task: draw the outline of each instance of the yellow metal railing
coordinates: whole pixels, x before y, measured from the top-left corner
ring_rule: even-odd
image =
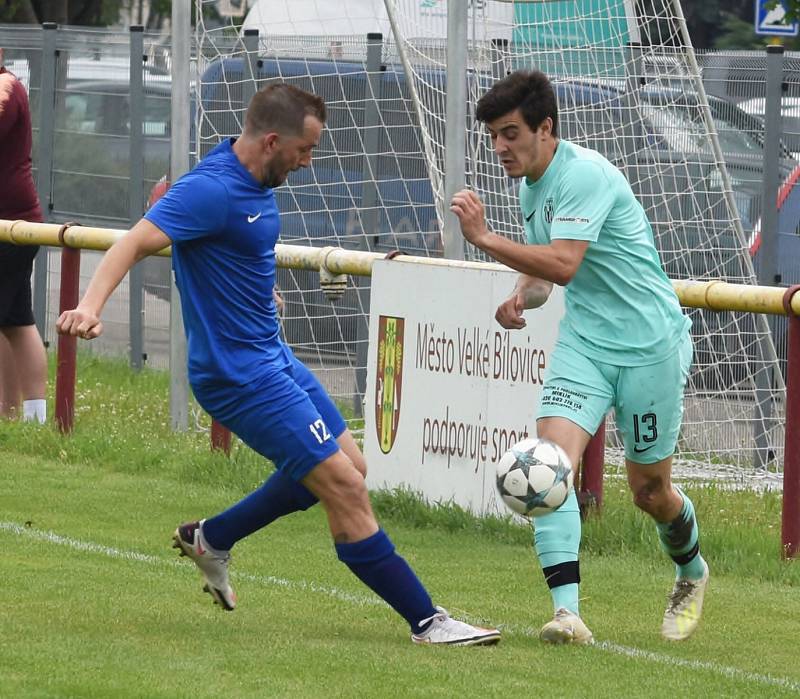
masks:
[[[784,300],[786,290],[782,288],[728,283],[721,281],[700,281],[683,280],[672,282],[682,305],[690,307],[785,315]],[[343,275],[371,276],[373,262],[385,258],[385,254],[350,250],[333,247],[315,247],[279,244],[276,247],[277,264],[283,268],[316,270],[320,272],[322,290],[336,295],[337,288],[344,283]],[[65,229],[59,224],[36,223],[0,219],[0,241],[26,245],[65,246],[78,249],[106,250],[127,231],[122,230],[81,226],[75,225]],[[504,270],[504,266],[493,263],[463,261],[403,255],[397,261],[434,266]],[[800,293],[791,298],[790,306],[793,314],[800,315]],[[170,247],[156,253],[161,256],[170,256]]]
[[[786,418],[784,453],[784,497],[782,517],[782,540],[784,557],[790,558],[800,555],[800,419],[800,292],[800,287],[781,288],[734,284],[718,281],[690,281],[672,281],[681,303],[690,307],[792,316],[789,322],[789,359],[787,371]],[[0,219],[0,241],[24,245],[42,245],[66,247],[62,257],[62,303],[76,304],[78,300],[78,279],[79,249],[106,250],[124,234],[122,230],[4,220]],[[346,289],[346,274],[371,276],[373,264],[387,255],[328,247],[319,248],[279,244],[275,247],[278,265],[286,268],[319,270],[321,290],[335,298]],[[63,432],[71,431],[74,412],[76,338],[60,336],[56,392],[56,420]],[[495,264],[408,256],[402,255],[397,261],[436,266],[503,270],[508,268]],[[230,442],[225,437],[212,429],[212,444],[219,446]],[[158,255],[168,256],[171,249],[165,248]],[[65,269],[70,269],[69,282],[65,281]]]

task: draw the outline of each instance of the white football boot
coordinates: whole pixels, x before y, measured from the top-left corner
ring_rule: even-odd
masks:
[[[435,615],[421,621],[420,624],[431,623],[421,634],[412,634],[411,638],[414,643],[421,644],[434,644],[464,646],[471,645],[490,645],[498,643],[500,639],[500,632],[496,629],[490,629],[478,627],[453,619],[443,607],[437,606]]]
[[[187,556],[198,566],[205,581],[204,591],[208,592],[217,604],[227,611],[232,611],[236,604],[236,596],[229,582],[228,569],[230,554],[210,551],[202,539],[201,530],[204,520],[200,521],[182,524],[175,531],[173,537],[173,548],[180,549],[180,556]]]
[[[565,644],[569,643],[582,645],[593,644],[594,640],[591,632],[579,616],[564,608],[560,608],[556,611],[553,619],[542,627],[539,638],[544,642],[554,644]]]
[[[706,563],[704,576],[699,580],[692,580],[685,578],[678,578],[675,582],[662,623],[662,635],[666,640],[681,641],[689,637],[695,630],[701,617],[705,592],[709,578],[709,569]]]

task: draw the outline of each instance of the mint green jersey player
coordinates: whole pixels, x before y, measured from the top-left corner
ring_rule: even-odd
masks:
[[[593,434],[611,409],[625,446],[627,483],[636,506],[653,517],[661,546],[675,563],[675,583],[661,624],[664,639],[685,640],[698,628],[709,571],[699,549],[699,530],[691,500],[671,483],[672,460],[683,415],[683,395],[693,354],[688,319],[683,316],[675,292],[661,267],[649,221],[624,176],[600,154],[560,139],[558,98],[549,77],[537,70],[516,70],[494,84],[476,103],[475,118],[484,123],[499,163],[508,177],[521,178],[520,204],[528,245],[490,230],[483,203],[476,192],[465,189],[455,193],[449,203],[466,241],[520,273],[511,294],[496,307],[495,320],[509,332],[526,328],[525,311],[545,304],[554,284],[565,288],[566,308],[556,345],[548,359],[536,420],[536,435],[563,448],[576,471]],[[541,628],[540,638],[547,643],[590,644],[594,639],[579,610],[581,516],[574,490],[560,507],[545,516],[533,517],[534,547],[553,601],[554,617]]]
[[[556,238],[590,242],[576,274],[565,288],[566,309],[541,396],[539,416],[565,416],[592,435],[610,407],[614,407],[618,427],[623,436],[628,458],[639,463],[655,463],[673,454],[683,416],[683,391],[691,362],[690,320],[683,314],[672,286],[660,264],[650,223],[622,173],[598,153],[560,139],[553,158],[542,177],[535,181],[523,180],[520,189],[520,203],[529,244],[547,245]]]
[[[565,289],[566,312],[560,328],[560,340],[571,345],[577,344],[588,357],[614,365],[637,366],[653,364],[674,353],[690,326],[690,321],[683,314],[672,286],[661,266],[654,244],[650,222],[622,173],[597,152],[560,139],[553,159],[542,177],[534,183],[524,179],[520,187],[520,202],[528,243],[545,245],[556,239],[583,240],[591,243],[577,272]]]

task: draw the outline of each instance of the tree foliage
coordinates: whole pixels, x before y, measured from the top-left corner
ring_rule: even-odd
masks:
[[[791,21],[798,21],[800,18],[800,0],[784,0],[784,5],[787,9],[787,18]],[[771,7],[777,6],[780,0],[773,0]]]
[[[721,33],[714,39],[713,48],[721,50],[752,50],[763,48],[765,42],[763,37],[755,34],[752,20],[748,22],[726,11],[722,16]]]
[[[749,11],[752,16],[752,0],[683,0],[681,4],[693,43],[696,48],[714,48],[716,42],[726,31],[725,23],[719,20],[726,15],[742,20],[746,19],[745,12]]]
[[[172,0],[151,0],[145,3],[141,0],[0,0],[0,23],[40,24],[46,22],[54,22],[61,25],[93,26],[102,27],[119,23],[122,9],[130,10],[131,22],[144,24],[148,30],[161,30],[164,20],[171,15]],[[205,4],[203,15],[214,18],[219,17],[213,4]],[[194,25],[195,4],[192,0],[192,21]]]
[[[120,10],[125,0],[5,0],[0,6],[0,22],[39,24],[45,22],[55,22],[59,24],[94,26],[106,26],[118,21]]]

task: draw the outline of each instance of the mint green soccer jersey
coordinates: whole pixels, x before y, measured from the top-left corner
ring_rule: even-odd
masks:
[[[520,189],[520,202],[528,243],[546,245],[557,239],[589,241],[585,256],[576,273],[565,289],[565,315],[560,325],[559,341],[574,346],[591,358],[617,366],[640,366],[659,362],[674,352],[690,325],[689,319],[683,315],[676,294],[660,263],[649,221],[622,173],[597,152],[560,140],[554,157],[542,177],[536,181],[523,180]]]

